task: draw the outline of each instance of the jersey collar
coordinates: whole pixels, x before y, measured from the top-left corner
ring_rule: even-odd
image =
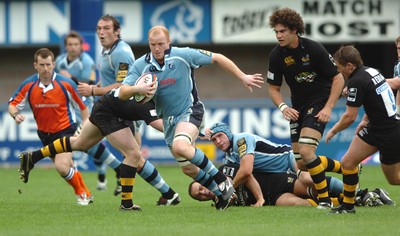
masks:
[[[102,54],[103,55],[107,54],[108,55],[112,53],[115,49],[117,47],[118,43],[122,41],[122,39],[117,39],[114,43],[109,50],[104,50],[104,49],[103,47]]]

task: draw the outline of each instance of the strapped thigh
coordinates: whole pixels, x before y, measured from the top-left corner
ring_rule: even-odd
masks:
[[[301,136],[299,140],[299,144],[306,145],[315,146],[316,148],[319,144],[319,140],[315,138],[306,136]]]

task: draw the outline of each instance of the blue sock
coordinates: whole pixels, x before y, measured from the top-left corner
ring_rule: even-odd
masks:
[[[170,187],[163,179],[156,169],[149,161],[145,161],[144,165],[138,173],[144,180],[150,184],[155,188],[162,194],[164,198],[169,199],[171,199],[175,193]]]
[[[208,174],[203,171],[204,170],[199,169],[199,171],[197,175],[194,179],[194,180],[202,185],[211,191],[217,196],[221,195],[221,193],[215,181],[212,180]]]
[[[192,163],[197,166],[206,173],[214,180],[214,177],[219,173],[218,170],[213,164],[205,155],[200,149],[196,148],[195,154],[193,158],[189,161]]]
[[[99,143],[98,143],[87,151],[87,153],[93,157],[96,161],[104,163],[114,169],[118,168],[120,166],[121,162],[121,161],[116,158],[100,141]]]
[[[329,191],[329,195],[335,197],[335,196],[339,196],[343,191],[343,182],[340,180],[334,177],[328,176],[326,176]]]

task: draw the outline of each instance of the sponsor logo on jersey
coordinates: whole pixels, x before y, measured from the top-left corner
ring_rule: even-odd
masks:
[[[287,67],[288,66],[296,63],[295,62],[295,61],[292,56],[287,56],[289,57],[285,57],[284,60],[284,61]]]
[[[119,70],[127,70],[129,68],[129,64],[127,63],[120,63],[119,66]]]
[[[239,155],[241,157],[246,154],[247,148],[247,146],[245,138],[242,138],[238,140],[237,143]]]
[[[222,171],[224,175],[228,176],[232,178],[234,178],[235,167],[234,169],[234,167],[224,166]]]
[[[317,76],[318,75],[314,72],[301,72],[300,74],[296,75],[295,79],[298,83],[307,82],[313,82]]]
[[[167,78],[159,81],[160,86],[164,86],[176,84],[176,78]]]
[[[269,80],[274,80],[274,73],[273,73],[269,71],[268,70],[267,77]]]
[[[350,102],[355,102],[356,100],[357,92],[357,88],[350,88],[348,89],[348,93],[347,100]]]
[[[119,69],[118,69],[116,81],[119,82],[123,81],[126,76],[128,73],[129,64],[125,63],[120,63],[119,65]]]
[[[199,49],[199,52],[210,57],[211,57],[211,52],[206,50]]]

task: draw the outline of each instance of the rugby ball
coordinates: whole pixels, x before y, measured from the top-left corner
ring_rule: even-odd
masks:
[[[154,81],[156,82],[154,85],[156,90],[158,85],[157,81],[157,77],[156,74],[146,73],[139,77],[135,83],[135,85],[141,84],[143,83],[150,84]],[[149,101],[153,98],[154,94],[149,96],[148,96],[141,94],[135,94],[134,98],[136,102],[141,103],[145,103]]]

